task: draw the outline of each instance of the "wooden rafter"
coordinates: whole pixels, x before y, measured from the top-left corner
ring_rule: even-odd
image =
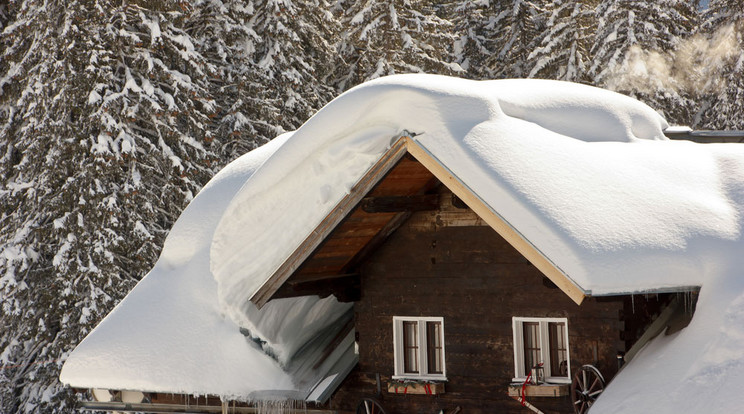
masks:
[[[353,277],[359,277],[359,273],[341,273],[339,274],[333,273],[329,274],[306,274],[296,275],[292,278],[287,281],[286,284],[291,285],[298,285],[306,283],[346,278]]]
[[[387,238],[396,230],[411,216],[411,212],[403,212],[397,214],[346,264],[345,269],[353,268],[364,261],[372,252],[376,251],[378,247],[382,245]]]
[[[361,206],[363,211],[370,213],[401,212],[432,211],[439,208],[439,194],[420,194],[422,195],[400,196],[366,197],[362,200]]]

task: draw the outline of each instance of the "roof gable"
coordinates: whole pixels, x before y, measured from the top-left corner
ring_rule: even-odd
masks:
[[[341,230],[341,233],[358,232],[362,230],[345,222],[362,208],[361,203],[362,199],[375,191],[375,187],[389,179],[386,174],[398,169],[397,164],[409,153],[423,168],[451,191],[575,302],[580,305],[586,295],[580,287],[528,240],[515,229],[434,156],[407,134],[396,139],[393,144],[354,186],[350,191],[295,250],[271,277],[266,280],[250,299],[259,309],[268,302],[291,277],[293,282],[313,281],[349,276],[344,273],[351,258],[370,248],[377,234],[389,234],[408,217],[403,213],[389,213],[382,216],[375,214],[377,223],[372,223],[367,219],[366,226],[373,227],[370,233],[349,239],[342,236],[330,241],[333,247],[324,249],[324,242],[328,242],[334,230]],[[419,172],[418,180],[408,178],[407,188],[396,188],[396,195],[414,195],[425,187],[430,177]],[[339,254],[339,249],[348,251],[347,255]],[[411,174],[409,168],[399,176]]]

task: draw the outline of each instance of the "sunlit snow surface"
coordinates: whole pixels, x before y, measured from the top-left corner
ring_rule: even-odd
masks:
[[[676,335],[657,339],[612,384],[592,412],[668,412],[680,411],[701,396],[723,410],[744,402],[744,395],[732,392],[744,383],[744,347],[744,301],[742,221],[744,202],[744,146],[735,144],[698,144],[668,141],[661,133],[668,124],[650,108],[630,98],[592,87],[552,81],[528,80],[472,81],[425,75],[404,75],[379,79],[356,88],[335,99],[291,136],[283,136],[226,168],[195,199],[171,231],[157,266],[101,325],[77,348],[63,368],[62,381],[76,385],[239,395],[263,390],[292,389],[293,379],[281,368],[313,333],[329,324],[349,306],[315,299],[268,303],[269,310],[262,314],[249,303],[249,298],[297,247],[399,135],[408,130],[416,140],[584,290],[595,295],[702,286],[697,313],[691,325]],[[260,338],[278,362],[264,354],[237,331],[240,326]]]
[[[221,171],[196,197],[175,224],[165,244],[161,258],[154,268],[87,338],[80,344],[65,363],[60,377],[63,382],[76,386],[170,392],[205,393],[220,390],[219,395],[248,395],[257,390],[294,390],[292,380],[277,363],[243,335],[232,321],[221,315],[216,296],[217,286],[209,271],[208,252],[212,233],[228,202],[245,181],[287,137],[280,137],[263,147],[240,158]]]

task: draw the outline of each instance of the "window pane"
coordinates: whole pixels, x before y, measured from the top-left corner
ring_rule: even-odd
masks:
[[[428,373],[443,374],[443,366],[442,337],[441,322],[426,322],[427,332],[427,353]]]
[[[539,322],[523,322],[524,362],[525,375],[530,372],[532,368],[540,362]]]
[[[404,373],[419,373],[418,362],[418,323],[414,321],[403,321],[403,344],[404,366]]]
[[[568,376],[568,358],[565,333],[565,323],[550,322],[548,325],[549,335],[550,359],[550,370],[551,376]]]

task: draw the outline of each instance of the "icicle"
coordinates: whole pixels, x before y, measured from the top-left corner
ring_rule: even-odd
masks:
[[[689,291],[683,293],[684,300],[685,312],[691,315],[694,313],[694,301],[693,297],[694,293],[695,292]]]
[[[307,408],[305,400],[284,399],[282,400],[278,400],[270,401],[268,400],[256,401],[256,414],[292,414],[298,412],[305,412]]]
[[[692,306],[692,292],[686,292],[685,295],[686,307],[687,311],[691,314],[693,313]]]
[[[632,311],[633,314],[635,314],[634,299],[634,295],[631,294]]]

